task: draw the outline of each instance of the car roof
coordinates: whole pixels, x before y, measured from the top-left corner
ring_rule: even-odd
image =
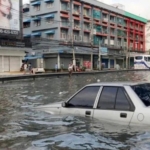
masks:
[[[102,86],[131,86],[143,84],[150,83],[150,82],[100,82],[96,83],[93,83],[86,86],[99,86],[97,85]]]

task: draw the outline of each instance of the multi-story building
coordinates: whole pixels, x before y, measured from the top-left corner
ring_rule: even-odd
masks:
[[[145,44],[145,51],[148,53],[146,54],[150,54],[150,20],[148,20],[145,28],[145,42],[146,46]]]
[[[64,45],[52,48],[54,44],[48,45],[50,46],[47,50],[40,48],[44,51],[44,64],[46,69],[54,68],[55,63],[58,62],[58,67],[62,61],[66,65],[66,67],[72,58],[72,51],[70,47],[65,45],[70,42],[74,46],[74,50],[76,58],[77,65],[84,65],[85,60],[93,63],[92,67],[96,68],[98,59],[98,47],[101,46],[102,63],[105,63],[105,68],[113,68],[116,63],[121,65],[121,67],[124,67],[126,54],[127,51],[134,52],[145,53],[145,25],[147,20],[143,18],[130,13],[95,0],[41,0],[30,0],[30,4],[24,7],[24,23],[23,21],[24,28],[24,38],[45,38],[51,40],[49,41],[55,40],[64,41]],[[104,48],[105,53],[102,52]]]
[[[0,24],[1,24],[0,27],[0,73],[3,72],[9,72],[20,71],[20,68],[22,64],[22,59],[23,59],[25,55],[25,51],[29,51],[27,50],[31,49],[31,44],[28,42],[27,44],[22,38],[22,13],[19,12],[21,12],[22,4],[22,0],[12,0],[7,2],[11,5],[8,5],[8,8],[7,7],[4,9],[8,9],[7,12],[8,13],[10,14],[6,14],[5,15],[6,11],[3,10],[1,10],[0,15],[1,13]],[[10,10],[9,7],[10,6]]]

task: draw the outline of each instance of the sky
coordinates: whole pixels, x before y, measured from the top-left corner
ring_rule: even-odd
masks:
[[[109,5],[118,3],[124,5],[125,11],[127,11],[137,15],[145,18],[149,20],[150,20],[150,0],[98,0],[101,1],[104,3],[109,4]],[[25,3],[29,3],[29,0],[23,0],[24,5]]]

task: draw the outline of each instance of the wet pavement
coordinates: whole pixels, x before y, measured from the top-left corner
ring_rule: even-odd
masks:
[[[97,120],[81,117],[69,116],[59,116],[47,114],[43,112],[38,112],[33,109],[34,105],[35,106],[66,100],[73,94],[82,87],[87,84],[91,83],[95,83],[98,79],[103,82],[108,81],[150,81],[150,72],[146,71],[147,72],[130,72],[126,73],[124,72],[114,73],[96,74],[98,75],[72,76],[71,80],[67,76],[58,78],[51,77],[40,79],[34,81],[30,80],[8,82],[4,84],[0,84],[0,150],[73,150],[101,150],[150,150],[150,128],[143,129],[139,127],[129,127],[112,124],[105,123]]]

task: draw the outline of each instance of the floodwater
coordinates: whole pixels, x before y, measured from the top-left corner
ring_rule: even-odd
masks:
[[[34,105],[35,106],[66,100],[73,94],[78,90],[85,85],[89,83],[95,83],[99,78],[101,82],[102,81],[150,81],[150,72],[145,72],[110,73],[95,75],[90,75],[72,76],[71,80],[67,77],[53,78],[38,79],[34,81],[30,80],[9,82],[4,84],[0,84],[0,150],[87,150],[150,150],[150,128],[144,129],[140,127],[128,127],[114,124],[110,124],[106,123],[96,120],[88,118],[83,117],[67,116],[60,116],[52,115],[42,112],[38,112],[33,109]]]

